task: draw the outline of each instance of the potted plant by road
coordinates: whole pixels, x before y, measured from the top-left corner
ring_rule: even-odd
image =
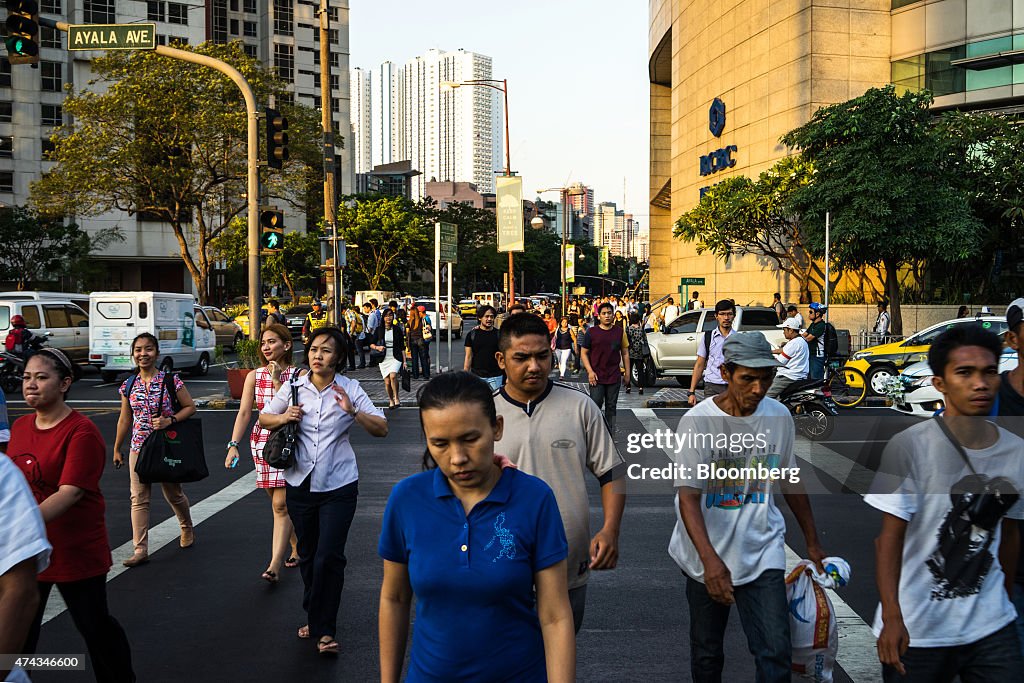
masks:
[[[259,344],[258,340],[244,339],[236,345],[237,361],[237,367],[227,368],[227,378],[229,390],[233,399],[241,399],[246,375],[259,366],[258,350]]]

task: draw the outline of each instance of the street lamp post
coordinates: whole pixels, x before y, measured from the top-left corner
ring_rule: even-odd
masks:
[[[449,88],[458,88],[464,86],[475,86],[492,88],[503,93],[504,101],[505,147],[505,176],[511,176],[509,124],[507,79],[474,79],[463,81],[446,81],[441,84]],[[509,300],[506,304],[506,308],[514,303],[515,286],[514,269],[514,253],[510,249],[508,257]]]
[[[561,310],[560,316],[566,316],[567,295],[566,266],[567,235],[570,212],[568,205],[569,197],[585,195],[586,191],[585,187],[579,183],[575,183],[567,187],[550,188],[538,190],[538,194],[553,191],[558,191],[562,197],[563,209],[563,222],[561,234],[560,268],[561,288],[560,306]]]

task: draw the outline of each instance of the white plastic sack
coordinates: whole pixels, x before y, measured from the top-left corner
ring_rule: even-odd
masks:
[[[819,573],[813,562],[802,559],[786,578],[786,586],[792,645],[792,670],[805,678],[816,682],[829,683],[834,679],[832,673],[838,650],[838,636],[837,625],[832,605],[825,588],[835,589],[846,585],[850,575],[849,565],[842,558],[828,557],[823,562],[827,573]]]

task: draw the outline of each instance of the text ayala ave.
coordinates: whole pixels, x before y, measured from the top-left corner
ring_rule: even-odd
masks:
[[[68,27],[68,50],[98,50],[155,49],[156,45],[155,32],[155,24],[131,24],[123,25],[112,24],[108,25],[73,25]]]

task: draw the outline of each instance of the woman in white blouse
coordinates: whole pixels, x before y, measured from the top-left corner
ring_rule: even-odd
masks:
[[[355,513],[358,491],[358,471],[354,452],[349,440],[349,431],[356,423],[373,436],[384,437],[389,432],[384,412],[375,406],[357,382],[338,373],[347,358],[346,339],[337,328],[325,327],[314,331],[308,345],[307,356],[310,372],[296,379],[299,405],[291,405],[291,385],[287,382],[261,412],[258,423],[266,429],[275,430],[291,422],[298,423],[298,449],[294,465],[284,471],[287,504],[298,541],[299,565],[304,585],[303,608],[307,613],[308,623],[297,631],[299,638],[316,638],[318,653],[332,655],[338,653],[339,647],[335,637],[346,563],[344,551],[348,533]]]

